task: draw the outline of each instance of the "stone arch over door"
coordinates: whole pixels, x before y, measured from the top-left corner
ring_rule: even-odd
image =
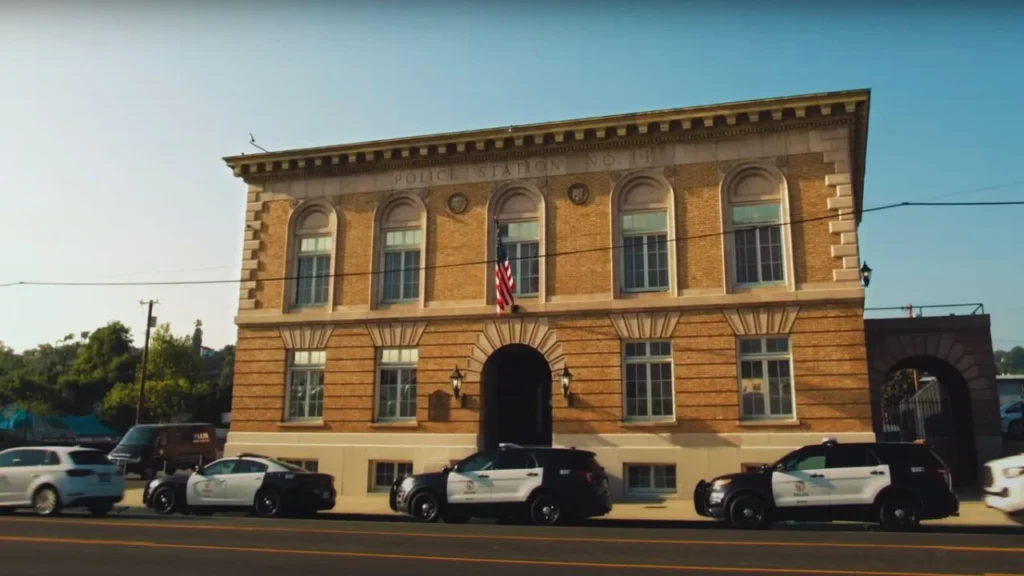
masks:
[[[523,344],[534,348],[544,355],[550,366],[554,379],[565,366],[565,358],[555,330],[550,328],[546,319],[530,318],[502,318],[486,321],[475,342],[472,347],[468,364],[469,370],[467,381],[479,385],[481,371],[485,362],[494,351],[509,344]]]
[[[968,422],[973,440],[972,462],[961,462],[960,466],[974,468],[965,472],[976,478],[981,466],[987,461],[999,457],[1002,451],[1002,440],[999,422],[999,405],[990,330],[990,319],[986,314],[965,316],[927,317],[865,320],[865,328],[873,422],[876,436],[882,439],[882,391],[891,372],[907,367],[934,373],[946,391],[946,396],[954,403],[960,401],[970,405],[953,405],[951,409],[960,411],[959,422]]]

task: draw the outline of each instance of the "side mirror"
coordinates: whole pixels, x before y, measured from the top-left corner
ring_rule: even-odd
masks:
[[[198,475],[202,475],[202,471],[203,469],[201,464],[196,464],[193,468],[193,472]]]
[[[441,472],[449,472],[455,469],[453,466],[449,464],[445,464],[442,468]]]

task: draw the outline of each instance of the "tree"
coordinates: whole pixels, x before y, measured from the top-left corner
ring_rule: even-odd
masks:
[[[889,376],[888,380],[882,390],[882,404],[884,413],[891,413],[897,409],[901,402],[911,397],[915,393],[914,370],[907,369],[893,371]]]
[[[1007,351],[1001,350],[996,350],[993,354],[996,365],[997,374],[1020,374],[1024,373],[1024,347],[1020,346],[1016,346]]]
[[[99,407],[105,395],[117,384],[134,382],[138,362],[136,351],[133,346],[130,330],[120,322],[113,321],[91,333],[83,332],[82,336],[87,339],[78,351],[70,368],[59,380],[59,384],[66,394],[68,411],[75,414],[92,413]]]
[[[210,386],[202,380],[202,362],[193,349],[191,336],[174,336],[168,323],[157,326],[152,335],[147,362],[147,378],[143,412],[145,421],[154,422],[187,420],[203,405],[210,392]],[[102,412],[117,426],[126,427],[134,423],[140,385],[137,378],[130,381],[120,383],[111,389],[102,400]]]

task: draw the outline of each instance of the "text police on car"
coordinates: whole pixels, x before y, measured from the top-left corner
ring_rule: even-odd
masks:
[[[335,505],[336,493],[332,475],[309,472],[302,468],[261,455],[243,453],[236,457],[224,458],[198,468],[189,476],[176,475],[160,477],[146,484],[143,495],[143,504],[162,516],[177,513],[210,514],[216,511],[239,510],[250,510],[263,517],[274,517],[289,514],[307,515],[323,510],[331,510]]]
[[[766,528],[776,521],[853,521],[878,522],[890,530],[913,529],[923,520],[958,516],[959,501],[953,492],[949,470],[927,445],[916,443],[868,443],[840,444],[833,440],[827,440],[820,445],[805,446],[788,454],[773,465],[763,467],[757,471],[725,475],[708,482],[701,480],[694,490],[694,506],[699,515],[725,520],[735,528]]]
[[[497,450],[479,452],[440,472],[420,474],[397,479],[391,488],[390,505],[392,510],[406,514],[422,522],[434,522],[441,518],[450,523],[466,522],[472,517],[501,518],[528,518],[537,525],[553,525],[575,520],[607,514],[612,507],[608,490],[608,477],[597,461],[594,453],[570,448],[526,447],[502,443]]]

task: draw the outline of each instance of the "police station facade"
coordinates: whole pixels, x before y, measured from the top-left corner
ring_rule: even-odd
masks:
[[[248,186],[232,419],[225,453],[254,452],[301,462],[336,476],[342,497],[384,490],[397,474],[428,471],[496,442],[545,443],[593,450],[612,477],[615,498],[646,495],[689,497],[696,480],[773,460],[792,448],[833,436],[841,441],[873,440],[866,357],[856,211],[861,204],[869,93],[857,90],[226,158],[227,163]],[[498,233],[510,257],[515,283],[515,310],[495,309],[494,260]]]

